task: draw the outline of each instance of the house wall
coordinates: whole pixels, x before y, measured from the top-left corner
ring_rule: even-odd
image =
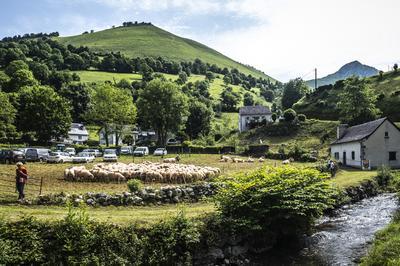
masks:
[[[239,115],[239,132],[241,132],[245,131],[249,129],[246,124],[246,121],[249,120],[249,122],[252,118],[253,120],[256,116],[257,117],[261,120],[264,119],[266,119],[266,121],[271,122],[272,120],[272,114],[266,114],[264,115]]]
[[[88,140],[88,136],[86,135],[77,135],[71,134],[68,136],[69,140],[70,141],[71,141],[75,143],[80,143],[80,144],[87,141]],[[81,136],[81,138],[78,137]]]
[[[343,157],[343,153],[346,152],[346,165],[354,167],[361,168],[361,146],[360,142],[348,142],[350,143],[345,143],[333,145],[331,145],[331,157],[334,158],[344,164]],[[335,158],[335,153],[338,152],[339,154],[339,158]],[[352,158],[352,151],[355,155],[353,160]]]
[[[378,167],[382,165],[387,165],[393,168],[400,168],[400,132],[393,124],[388,121],[385,121],[364,143],[365,147],[365,159],[370,160],[371,167]],[[389,152],[396,152],[396,161],[389,161]],[[388,132],[388,138],[385,138],[385,132]]]

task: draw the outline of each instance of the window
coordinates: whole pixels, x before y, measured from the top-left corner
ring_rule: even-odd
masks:
[[[389,138],[389,132],[386,131],[385,134],[385,138]]]
[[[80,136],[79,134],[78,139],[81,140],[82,138],[81,134]]]
[[[339,152],[335,152],[334,155],[335,159],[338,160],[339,158]]]
[[[397,156],[396,152],[389,152],[389,161],[393,161],[397,160],[396,156],[397,158],[396,154]]]
[[[353,151],[352,150],[351,155],[352,160],[355,160],[355,151]]]

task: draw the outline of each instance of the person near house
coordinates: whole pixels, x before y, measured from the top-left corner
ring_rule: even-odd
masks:
[[[24,200],[25,196],[24,191],[25,184],[27,183],[28,177],[28,173],[26,168],[21,161],[16,164],[17,167],[16,172],[16,188],[19,194],[18,199],[20,201]]]
[[[332,160],[330,160],[329,165],[329,170],[331,174],[331,177],[334,177],[336,173],[336,165],[334,161]]]

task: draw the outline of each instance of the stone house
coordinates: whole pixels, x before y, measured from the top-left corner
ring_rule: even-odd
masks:
[[[244,106],[239,109],[239,132],[243,132],[248,130],[252,128],[252,125],[258,125],[265,124],[272,121],[272,113],[268,107],[258,105],[256,106]]]
[[[346,125],[339,125],[337,129],[337,138],[330,146],[331,157],[342,163],[344,165],[364,169],[369,169],[378,167],[382,165],[386,165],[395,168],[400,168],[400,129],[392,122],[387,118],[382,118],[377,120],[350,127]]]

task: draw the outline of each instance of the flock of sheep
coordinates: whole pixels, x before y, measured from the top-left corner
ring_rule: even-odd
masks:
[[[235,157],[230,157],[225,155],[221,155],[219,162],[225,162],[242,163],[254,163],[256,160],[251,157],[249,157],[246,159]],[[289,159],[282,161],[282,164],[289,164],[295,160],[293,158],[289,158]],[[265,157],[263,156],[258,159],[258,162],[263,162],[265,161]]]
[[[112,182],[122,182],[131,179],[139,179],[145,182],[174,183],[187,183],[204,180],[220,175],[220,168],[204,167],[186,164],[175,164],[172,160],[168,163],[160,163],[144,162],[140,164],[129,163],[131,164],[117,163],[107,164],[103,163],[95,164],[92,169],[88,170],[85,166],[75,166],[65,169],[64,176],[65,179],[71,181],[89,181]]]

